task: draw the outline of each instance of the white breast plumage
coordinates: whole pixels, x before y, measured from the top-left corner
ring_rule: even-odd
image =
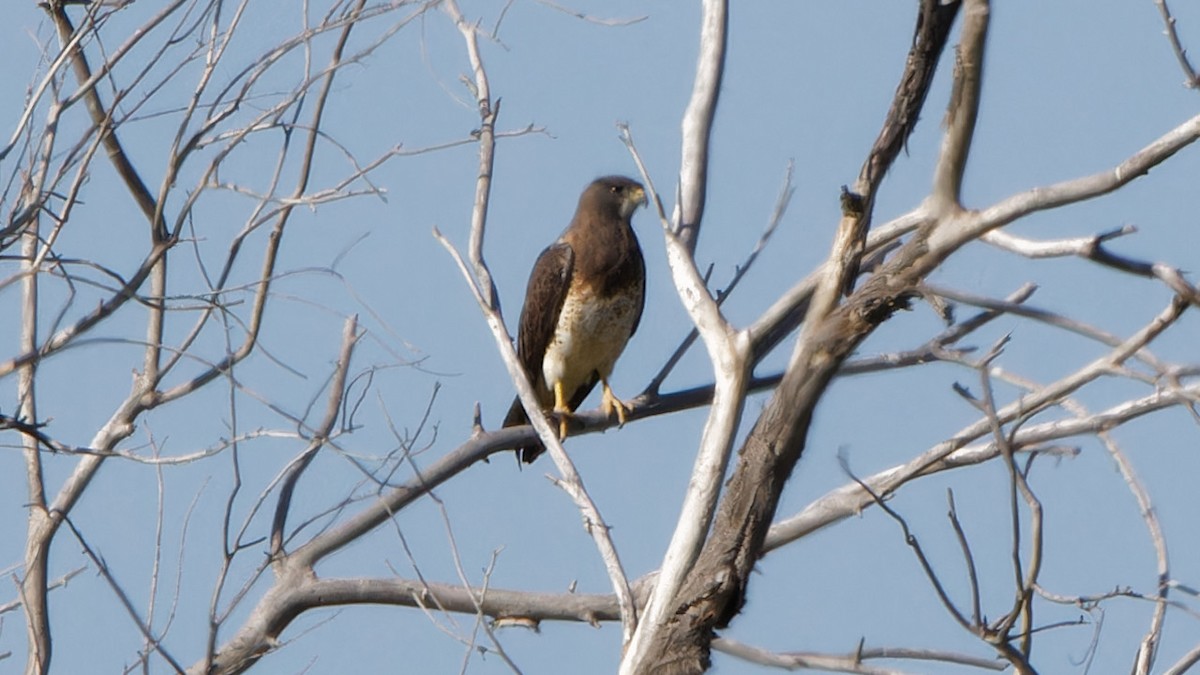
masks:
[[[577,286],[568,293],[561,311],[554,336],[546,351],[543,363],[543,374],[548,384],[561,380],[566,392],[572,392],[592,377],[592,372],[598,372],[601,378],[607,379],[616,360],[630,337],[640,304],[641,292],[625,293],[610,297],[598,297],[591,288]]]

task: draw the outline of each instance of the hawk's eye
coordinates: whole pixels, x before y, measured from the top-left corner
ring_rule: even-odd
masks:
[[[615,186],[615,185],[610,187],[610,191],[616,194],[621,192],[621,187],[619,186]]]

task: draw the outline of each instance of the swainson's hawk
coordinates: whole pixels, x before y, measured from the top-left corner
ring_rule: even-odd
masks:
[[[560,438],[567,436],[568,418],[599,381],[603,387],[602,409],[610,416],[614,411],[623,425],[627,408],[612,392],[607,382],[615,363],[640,321],[645,297],[645,263],[630,221],[633,212],[647,201],[643,186],[630,178],[612,176],[595,179],[582,194],[574,217],[557,241],[540,254],[531,273],[519,324],[518,353],[521,364],[537,395],[541,406],[560,415]],[[504,428],[529,423],[519,398],[512,405],[503,423]],[[518,457],[525,462],[531,462],[546,449],[539,443],[518,448]]]

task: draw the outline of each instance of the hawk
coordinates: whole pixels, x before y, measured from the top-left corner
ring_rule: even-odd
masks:
[[[582,193],[575,215],[560,237],[540,254],[531,272],[519,323],[517,355],[542,407],[559,415],[559,438],[567,436],[569,418],[599,381],[603,389],[602,408],[606,415],[616,414],[621,425],[626,421],[627,407],[613,393],[608,383],[614,364],[638,326],[643,311],[645,292],[645,263],[631,223],[632,213],[647,202],[644,187],[633,179],[611,175],[594,180]],[[503,427],[525,425],[529,420],[518,397],[504,420]],[[546,449],[540,442],[516,449],[520,461],[531,462]]]

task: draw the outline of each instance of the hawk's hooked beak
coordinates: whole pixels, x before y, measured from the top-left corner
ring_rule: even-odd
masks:
[[[648,206],[648,197],[644,188],[638,187],[632,190],[628,195],[627,200],[622,209],[625,213],[622,215],[629,216],[640,207]]]

